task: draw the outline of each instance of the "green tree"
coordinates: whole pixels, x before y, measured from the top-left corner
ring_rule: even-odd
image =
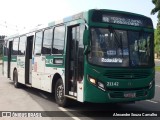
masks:
[[[151,14],[153,14],[153,15],[158,12],[158,16],[157,16],[160,21],[160,0],[152,0],[152,3],[156,6],[154,7],[156,8],[152,9]]]
[[[152,9],[151,14],[155,15],[153,14],[157,13],[158,13],[157,19],[158,17],[157,29],[155,31],[155,36],[154,34],[155,38],[155,54],[156,52],[159,58],[160,54],[160,0],[152,0],[152,2],[155,6],[156,7]]]
[[[160,29],[156,29],[154,34],[155,38],[154,45],[155,43],[155,54],[156,52],[159,58],[160,55]]]

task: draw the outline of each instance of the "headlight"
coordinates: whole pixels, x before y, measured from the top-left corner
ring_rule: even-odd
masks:
[[[100,89],[104,91],[105,91],[105,84],[91,77],[88,77],[89,81],[94,85]]]
[[[94,79],[89,77],[90,82],[95,85],[96,85],[96,80]]]
[[[105,86],[102,82],[98,82],[98,87],[103,90],[105,91]]]
[[[151,89],[154,84],[154,80],[152,80],[149,84],[149,89]]]

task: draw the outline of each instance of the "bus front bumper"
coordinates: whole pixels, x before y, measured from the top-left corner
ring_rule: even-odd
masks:
[[[88,102],[97,103],[115,103],[128,102],[132,102],[144,100],[151,99],[154,97],[155,91],[155,85],[154,85],[149,89],[130,90],[117,90],[119,91],[113,90],[105,90],[105,91],[101,89],[100,90],[97,86],[91,85],[93,84],[88,83],[86,88],[84,92],[84,101]]]

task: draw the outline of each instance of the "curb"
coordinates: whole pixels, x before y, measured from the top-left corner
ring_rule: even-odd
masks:
[[[153,59],[156,61],[160,61],[160,59]]]

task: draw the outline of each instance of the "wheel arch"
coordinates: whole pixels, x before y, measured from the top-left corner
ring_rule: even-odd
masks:
[[[51,92],[54,93],[55,87],[57,80],[61,78],[62,79],[61,75],[59,73],[55,73],[52,79],[52,81]]]

